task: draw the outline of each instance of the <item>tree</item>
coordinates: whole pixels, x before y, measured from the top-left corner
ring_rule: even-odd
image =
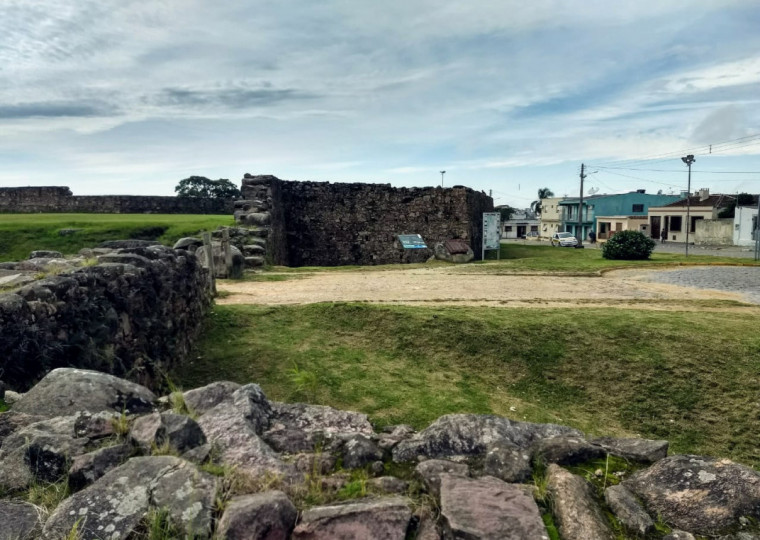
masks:
[[[502,222],[510,220],[514,214],[516,209],[508,205],[504,205],[497,208],[500,213],[501,220]]]
[[[208,178],[200,176],[192,176],[180,181],[175,188],[178,197],[192,197],[218,199],[233,199],[241,197],[241,192],[234,183],[227,179],[212,180]]]
[[[541,215],[542,205],[542,199],[543,199],[555,196],[553,192],[550,188],[539,188],[537,194],[539,198],[531,203],[531,211],[537,215]]]

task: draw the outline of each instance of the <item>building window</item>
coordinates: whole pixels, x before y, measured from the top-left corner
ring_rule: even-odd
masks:
[[[538,230],[538,226],[536,225],[531,225],[531,232],[537,232]]]
[[[680,216],[670,216],[670,231],[673,232],[681,232],[682,222],[682,217]]]
[[[505,232],[512,232],[512,226],[505,226]]]
[[[635,213],[643,213],[644,211],[644,205],[642,204],[633,204],[632,207],[632,212]]]
[[[705,218],[702,216],[697,216],[695,217],[691,217],[691,225],[690,232],[694,233],[695,232],[696,224],[697,221]]]

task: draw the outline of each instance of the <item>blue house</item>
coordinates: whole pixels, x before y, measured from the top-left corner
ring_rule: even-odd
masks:
[[[666,205],[681,200],[681,195],[648,194],[642,189],[629,193],[609,195],[593,195],[583,199],[583,206],[581,214],[582,221],[579,225],[579,199],[566,199],[558,203],[562,207],[561,218],[561,226],[563,230],[571,233],[582,240],[586,239],[590,230],[596,232],[596,216],[615,216],[646,217],[650,206],[654,207]]]

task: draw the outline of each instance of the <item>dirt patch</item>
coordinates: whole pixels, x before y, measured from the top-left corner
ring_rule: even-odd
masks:
[[[280,282],[220,282],[218,288],[230,295],[217,301],[221,304],[301,304],[321,302],[351,302],[358,301],[374,303],[460,305],[487,305],[505,307],[562,307],[579,308],[615,306],[623,308],[652,309],[746,310],[750,307],[733,303],[744,301],[741,295],[733,292],[709,290],[645,281],[645,277],[651,270],[620,270],[593,277],[504,275],[463,275],[450,272],[448,268],[416,268],[374,272],[328,271],[304,275],[303,279]]]

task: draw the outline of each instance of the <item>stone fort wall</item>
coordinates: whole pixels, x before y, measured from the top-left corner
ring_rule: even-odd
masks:
[[[369,265],[408,262],[423,262],[432,255],[435,244],[453,238],[463,239],[472,247],[476,257],[480,257],[482,240],[482,213],[493,210],[493,200],[483,193],[461,186],[450,188],[394,188],[387,184],[343,183],[287,181],[270,176],[248,176],[243,181],[243,194],[246,199],[261,199],[263,183],[267,184],[271,228],[267,245],[267,255],[272,264],[295,266]],[[421,234],[430,250],[404,250],[396,238],[400,234]]]
[[[75,196],[67,186],[47,186],[45,187],[22,187],[0,188],[0,213],[117,213],[194,214],[231,214],[233,210],[233,201],[200,198],[160,196],[107,195],[101,196]]]

